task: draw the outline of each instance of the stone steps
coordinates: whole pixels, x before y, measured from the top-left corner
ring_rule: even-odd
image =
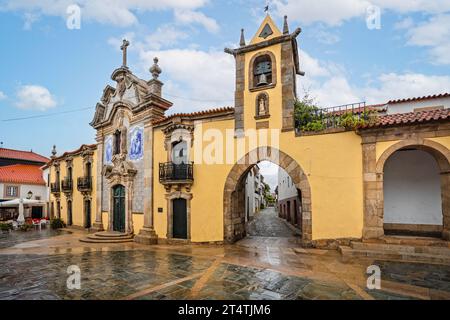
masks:
[[[133,242],[134,240],[134,235],[130,234],[123,233],[117,232],[97,232],[97,233],[89,235],[85,238],[81,238],[80,241],[86,243],[124,243]]]
[[[339,250],[344,261],[348,261],[352,258],[364,258],[386,260],[416,262],[450,265],[450,249],[447,242],[437,239],[382,239],[366,242],[358,242],[354,241],[350,243],[350,246],[340,246]]]
[[[350,247],[355,250],[362,250],[381,251],[398,253],[407,254],[426,254],[437,255],[450,256],[450,248],[446,247],[436,246],[423,246],[403,245],[389,244],[371,243],[355,242],[351,242]]]

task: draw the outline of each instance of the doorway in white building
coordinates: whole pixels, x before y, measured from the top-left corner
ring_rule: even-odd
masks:
[[[435,158],[428,152],[416,149],[402,149],[392,154],[386,161],[384,168],[383,186],[384,204],[384,226],[385,234],[390,235],[407,235],[418,236],[441,237],[443,229],[443,217],[441,179],[441,171]]]

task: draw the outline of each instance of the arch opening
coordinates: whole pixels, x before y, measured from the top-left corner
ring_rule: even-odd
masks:
[[[379,235],[403,235],[435,237],[450,239],[450,152],[447,148],[436,142],[427,140],[406,140],[393,145],[384,152],[376,163],[377,186],[375,189],[377,201],[377,219],[372,219],[370,215],[365,217],[365,228],[375,228],[371,221],[376,221],[380,229]]]
[[[279,172],[285,172],[286,184],[289,185],[288,189],[293,190],[294,194],[283,199],[279,199],[274,203],[270,205],[271,210],[280,218],[294,226],[297,227],[303,243],[309,243],[312,239],[311,208],[311,193],[309,183],[306,176],[298,163],[287,154],[277,149],[269,147],[260,147],[250,152],[242,159],[235,164],[229,174],[226,181],[224,191],[224,241],[228,243],[233,243],[245,237],[248,233],[248,224],[252,219],[253,208],[261,208],[261,203],[254,201],[252,205],[248,193],[248,182],[250,177],[254,178],[255,174],[255,167],[262,162],[270,162],[276,165],[280,168]],[[262,207],[266,207],[269,203],[264,203]],[[274,186],[271,191],[276,191]]]

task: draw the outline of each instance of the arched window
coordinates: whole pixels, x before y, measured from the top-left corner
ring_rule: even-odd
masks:
[[[257,87],[272,84],[273,77],[272,76],[272,61],[269,55],[265,54],[265,55],[260,56],[255,59],[253,65],[253,75],[254,79],[253,81],[254,87]]]

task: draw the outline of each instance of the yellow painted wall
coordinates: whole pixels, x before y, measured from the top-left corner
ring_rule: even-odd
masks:
[[[312,199],[312,210],[313,240],[322,239],[352,237],[361,237],[363,225],[363,195],[361,138],[353,132],[348,132],[333,134],[296,137],[293,132],[281,133],[279,146],[275,142],[273,146],[278,148],[295,159],[307,175],[311,187]],[[223,241],[223,193],[226,179],[234,164],[199,164],[197,161],[194,165],[194,183],[191,190],[193,197],[191,204],[191,238],[192,242]],[[155,228],[160,238],[165,238],[167,230],[167,202],[164,188],[155,174],[154,185],[155,189],[154,208]],[[167,152],[160,152],[164,147],[164,134],[159,130],[155,130],[155,150],[154,155],[155,165],[167,161]],[[207,122],[202,124],[203,133],[209,129],[214,129],[224,133],[226,129],[234,129],[234,120],[223,121]],[[164,213],[158,213],[158,207],[163,208]],[[273,145],[269,140],[268,145]]]
[[[397,140],[395,141],[391,141],[377,142],[376,145],[376,158],[377,162],[386,150],[397,143],[401,141]]]
[[[432,138],[428,139],[431,140],[440,144],[441,144],[449,149],[450,149],[450,136],[446,136],[448,137],[442,137]]]
[[[83,227],[84,225],[84,212],[83,195],[77,189],[77,178],[83,176],[83,158],[79,155],[73,157],[72,175],[73,179],[72,200],[72,221],[74,226]],[[96,197],[96,192],[95,188],[96,182],[96,160],[92,164],[92,184],[93,188],[91,194],[91,223],[95,223]],[[61,190],[60,196],[61,214],[61,218],[67,223],[68,219],[67,202],[67,198]],[[60,180],[62,181],[67,175],[67,168],[66,163],[63,159],[60,163]],[[54,184],[56,175],[55,167],[51,165],[50,172],[50,182]],[[54,210],[55,217],[57,213],[56,197],[52,194],[50,194],[50,202],[53,202]],[[93,155],[93,159],[96,159],[96,150]]]

